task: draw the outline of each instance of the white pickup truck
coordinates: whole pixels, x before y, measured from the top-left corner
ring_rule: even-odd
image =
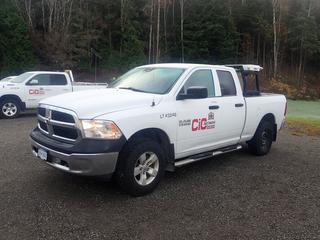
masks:
[[[166,170],[172,171],[177,167],[224,153],[240,149],[247,144],[252,153],[259,155],[267,154],[285,119],[286,111],[286,98],[282,95],[260,93],[258,77],[258,73],[262,68],[252,65],[219,66],[191,64],[159,64],[138,67],[125,74],[110,85],[108,89],[67,94],[47,99],[41,102],[38,108],[38,125],[30,135],[33,154],[54,168],[73,174],[94,176],[105,175],[113,176],[123,189],[134,196],[146,194],[154,190]],[[256,75],[255,89],[248,91],[249,74]]]
[[[40,101],[48,97],[70,92],[101,88],[106,88],[107,84],[83,83],[77,83],[73,81],[73,76],[71,71],[67,70],[64,72],[47,72],[43,71],[29,72],[24,73],[10,80],[11,81],[0,82],[0,118],[9,118],[9,119],[18,117],[21,112],[30,109],[35,109]]]

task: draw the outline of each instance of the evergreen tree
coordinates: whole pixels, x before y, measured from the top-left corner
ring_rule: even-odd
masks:
[[[0,76],[8,73],[12,74],[12,72],[18,73],[32,66],[35,62],[34,56],[33,54],[31,41],[29,37],[28,27],[12,5],[10,1],[2,1],[0,9],[0,61]]]

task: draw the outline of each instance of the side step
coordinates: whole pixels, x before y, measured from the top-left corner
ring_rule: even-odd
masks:
[[[242,146],[240,145],[236,145],[234,146],[218,149],[214,151],[204,153],[195,155],[184,159],[182,159],[174,163],[175,167],[179,167],[192,163],[202,160],[207,159],[211,157],[226,153],[231,152],[242,149]]]

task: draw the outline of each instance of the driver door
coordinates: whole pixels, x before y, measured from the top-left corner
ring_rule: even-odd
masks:
[[[197,69],[188,78],[179,93],[186,93],[186,90],[190,87],[206,87],[208,91],[208,97],[204,99],[193,99],[177,100],[178,131],[177,132],[177,148],[176,152],[178,158],[184,157],[195,154],[200,153],[213,148],[215,144],[213,140],[215,133],[215,111],[214,107],[215,85],[211,69]]]

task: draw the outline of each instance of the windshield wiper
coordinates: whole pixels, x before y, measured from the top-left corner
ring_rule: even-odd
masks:
[[[119,89],[131,90],[133,91],[147,93],[149,92],[139,89],[138,89],[131,87],[119,87]]]

